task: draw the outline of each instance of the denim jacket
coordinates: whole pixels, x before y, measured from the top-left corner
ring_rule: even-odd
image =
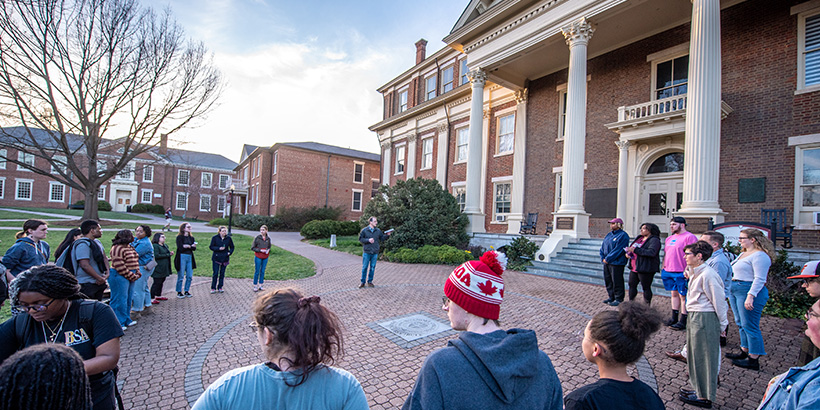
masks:
[[[47,263],[50,255],[50,246],[44,241],[40,240],[37,244],[30,238],[25,237],[17,240],[7,251],[3,257],[2,262],[12,275],[16,277],[19,273],[34,266],[38,266]]]
[[[136,239],[132,242],[132,246],[137,252],[139,256],[139,265],[143,266],[147,265],[150,261],[154,260],[154,251],[153,246],[149,238],[145,237],[141,239]]]
[[[802,367],[792,367],[786,372],[778,376],[766,395],[758,410],[781,410],[816,409],[820,408],[820,357]]]

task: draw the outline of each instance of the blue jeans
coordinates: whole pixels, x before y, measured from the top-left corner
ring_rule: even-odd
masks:
[[[741,348],[747,348],[749,354],[758,355],[766,355],[762,336],[760,328],[760,320],[763,309],[769,298],[769,293],[766,287],[762,288],[754,300],[752,311],[747,310],[744,305],[749,290],[753,282],[737,281],[733,281],[731,285],[730,294],[730,304],[734,317],[735,322],[739,328]]]
[[[180,254],[180,269],[178,272],[178,277],[176,285],[176,290],[178,293],[183,292],[183,276],[185,279],[185,283],[184,292],[189,292],[191,286],[192,278],[192,270],[193,272],[192,264],[193,258],[191,254]]]
[[[138,312],[141,312],[146,307],[151,307],[151,300],[150,291],[148,285],[148,279],[153,271],[145,269],[142,265],[140,267],[141,278],[133,282],[132,301],[131,310]]]
[[[374,272],[378,257],[378,253],[374,254],[367,253],[363,253],[362,272],[361,283],[365,283],[365,279],[370,284],[373,280]],[[369,275],[367,274],[369,265]]]
[[[264,283],[264,279],[266,267],[267,266],[268,258],[262,259],[255,256],[255,271],[254,275],[253,284],[255,285],[259,284],[260,285]]]
[[[112,268],[109,272],[109,277],[108,282],[110,289],[110,299],[109,304],[116,316],[121,326],[125,326],[131,322],[130,315],[130,307],[132,303],[132,295],[134,283],[129,281],[119,274]]]

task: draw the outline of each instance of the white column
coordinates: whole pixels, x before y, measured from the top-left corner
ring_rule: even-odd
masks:
[[[682,216],[703,217],[714,217],[718,223],[722,218],[722,212],[718,203],[721,105],[721,71],[720,8],[719,0],[693,0],[693,9],[691,29],[687,106],[685,130],[683,202],[677,214]]]
[[[516,110],[515,123],[513,165],[513,177],[511,197],[511,212],[508,217],[508,234],[518,234],[520,231],[520,226],[526,215],[524,209],[525,176],[526,166],[526,142],[527,136],[526,129],[527,119],[526,115],[528,89],[517,90],[515,96],[517,104]]]
[[[628,162],[628,152],[630,145],[630,141],[619,140],[615,142],[619,149],[619,162],[618,185],[617,207],[616,216],[626,221],[629,219],[627,215],[627,204]]]
[[[386,185],[390,185],[390,180],[392,165],[391,161],[392,161],[392,143],[388,140],[381,142],[382,156],[382,179],[381,184]]]
[[[574,242],[581,238],[588,238],[589,214],[585,212],[583,204],[586,122],[587,46],[595,30],[584,18],[561,29],[570,52],[567,86],[567,99],[566,132],[564,140],[562,170],[562,202],[553,219],[553,232],[536,254],[536,260],[547,261],[570,242]]]
[[[446,178],[448,165],[447,148],[449,141],[449,132],[450,128],[447,123],[441,123],[437,129],[437,145],[436,168],[436,178],[444,189],[448,190]]]
[[[408,180],[415,178],[416,159],[416,155],[418,135],[415,133],[410,133],[407,137],[408,145],[407,143],[406,168],[406,177]]]
[[[480,199],[482,152],[482,131],[484,86],[486,82],[487,73],[480,69],[475,69],[468,73],[472,88],[472,96],[469,126],[468,156],[466,170],[466,184],[465,213],[469,219],[468,232],[485,232],[484,223],[484,216],[480,208]]]

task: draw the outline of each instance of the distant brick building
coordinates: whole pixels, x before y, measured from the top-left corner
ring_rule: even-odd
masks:
[[[167,139],[163,138],[160,146],[140,155],[128,164],[123,171],[103,184],[98,193],[98,199],[108,201],[115,211],[126,211],[128,207],[140,203],[161,205],[165,208],[171,207],[175,215],[200,218],[206,220],[222,216],[226,205],[226,192],[234,176],[235,162],[220,155],[172,148],[167,148]],[[31,171],[3,158],[13,158],[41,169],[51,167],[46,159],[33,156],[0,143],[0,206],[15,207],[32,207],[65,208],[69,205],[85,199],[84,194],[55,180]],[[118,140],[104,140],[98,158],[98,168],[105,168],[109,162],[115,160]],[[74,150],[82,144],[82,136],[68,135],[69,143]],[[44,130],[31,129],[34,137],[46,142],[49,137]],[[10,135],[21,132],[23,128],[5,127],[4,132]],[[58,172],[52,168],[52,173]]]
[[[436,179],[455,195],[470,220],[470,231],[516,233],[527,212],[540,212],[539,233],[544,231],[543,221],[550,220],[556,228],[538,255],[546,259],[570,241],[589,236],[601,237],[608,231],[607,219],[623,217],[628,232],[634,236],[642,222],[655,222],[665,231],[672,215],[681,215],[704,227],[706,219],[759,221],[762,208],[786,208],[789,223],[795,225],[795,246],[820,248],[820,48],[820,1],[698,0],[645,7],[646,3],[603,0],[572,2],[521,0],[500,2],[470,2],[444,41],[448,46],[427,58],[424,40],[416,44],[416,65],[378,89],[384,98],[384,119],[371,127],[381,142],[384,183],[417,176]]]
[[[344,220],[354,220],[360,218],[365,207],[380,185],[379,170],[380,155],[312,142],[278,143],[270,147],[244,146],[240,163],[235,169],[239,179],[234,191],[236,212],[263,215],[274,215],[283,207],[342,207]]]

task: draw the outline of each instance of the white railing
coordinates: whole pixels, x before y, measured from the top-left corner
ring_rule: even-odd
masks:
[[[235,190],[247,190],[248,186],[247,182],[243,179],[233,179],[229,182],[233,185]]]
[[[683,94],[629,106],[623,106],[618,108],[618,122],[638,119],[663,114],[670,114],[683,111],[685,112],[686,108],[687,98],[686,94]]]

